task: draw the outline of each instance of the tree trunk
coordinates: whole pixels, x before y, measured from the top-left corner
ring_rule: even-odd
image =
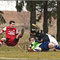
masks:
[[[35,29],[32,25],[32,24],[36,24],[36,3],[33,1],[31,1],[31,8],[30,13],[31,11],[30,16],[30,32],[33,30],[31,29]],[[29,35],[32,36],[31,34]]]
[[[57,41],[59,41],[60,43],[60,1],[57,1]]]
[[[44,33],[48,33],[48,19],[47,15],[48,17],[47,5],[48,1],[45,1],[44,6],[44,18],[43,25],[43,29]]]

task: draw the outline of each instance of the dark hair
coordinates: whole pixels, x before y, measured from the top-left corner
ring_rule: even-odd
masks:
[[[14,23],[16,22],[11,20],[9,23],[9,24]]]
[[[31,37],[30,36],[29,41],[31,41],[31,38],[32,38],[36,39],[34,37]]]
[[[29,41],[31,41],[31,38],[29,38]]]

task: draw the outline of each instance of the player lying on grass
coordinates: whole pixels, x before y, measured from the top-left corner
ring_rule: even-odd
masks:
[[[17,44],[19,48],[19,46],[18,41],[19,43],[19,37],[20,39],[23,35],[24,31],[24,29],[21,30],[21,33],[18,33],[18,29],[15,28],[15,21],[10,21],[9,24],[9,26],[3,28],[1,32],[0,33],[1,34],[4,32],[6,32],[6,38],[2,38],[0,41],[0,44],[1,46],[4,41],[6,44],[6,45],[11,46],[15,46]]]
[[[40,34],[39,38],[40,40],[38,41],[45,42],[49,42],[55,44],[53,45],[58,45],[59,47],[59,45],[56,39],[51,35],[46,33],[47,34],[43,33],[41,34]],[[52,50],[57,50],[55,48]]]
[[[56,44],[54,45],[59,45],[57,41],[52,35],[45,33],[41,30],[41,32],[38,30],[40,29],[36,24],[32,24],[32,26],[36,28],[36,29],[32,31],[32,35],[33,33],[34,37],[37,37],[40,42],[48,42]],[[54,50],[56,50],[55,48]],[[37,27],[38,27],[38,28],[37,29]]]
[[[42,34],[47,36],[45,37],[47,38],[43,38],[44,42],[46,40],[50,42],[51,43],[55,43],[53,44],[59,46],[59,45],[56,39],[54,39],[56,38],[49,34]],[[53,50],[56,51],[55,47]],[[44,39],[45,39],[45,40],[44,41]]]
[[[40,40],[42,40],[42,42],[44,42],[48,41],[55,44],[56,45],[58,45],[58,43],[56,39],[51,35],[43,32],[43,31],[42,29],[40,33],[39,29],[40,29],[36,24],[32,24],[32,26],[36,28],[36,29],[32,31],[32,34]],[[37,31],[36,32],[36,30],[37,30]]]
[[[28,49],[28,51],[32,52],[33,51],[38,51],[36,52],[41,51],[49,51],[49,49],[54,48],[58,49],[59,50],[60,50],[60,46],[53,44],[55,43],[45,42],[41,43],[36,40],[38,39],[31,38],[28,40],[32,43],[31,44]]]

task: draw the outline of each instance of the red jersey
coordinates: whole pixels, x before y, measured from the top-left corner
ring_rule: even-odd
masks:
[[[9,38],[8,44],[9,43],[13,44],[14,42],[14,38],[15,40],[17,33],[18,35],[18,30],[15,28],[11,28],[8,26],[4,28],[3,29],[3,30],[1,31],[6,32],[6,38]]]

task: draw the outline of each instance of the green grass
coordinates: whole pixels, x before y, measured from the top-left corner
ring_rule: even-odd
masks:
[[[60,58],[60,51],[55,51],[57,52],[52,51],[46,52],[28,52],[24,50],[18,49],[17,46],[13,47],[4,46],[4,44],[0,49],[0,57],[15,58],[23,58],[36,59],[56,59]]]
[[[5,45],[4,43],[0,48],[0,57],[6,57],[6,58],[29,58],[29,59],[57,59],[60,58],[60,51],[59,50],[55,52],[55,51],[53,51],[52,50],[48,52],[27,52],[26,50],[23,49],[23,47],[25,44],[30,44],[28,42],[29,35],[28,34],[24,34],[23,38],[20,39],[20,45],[22,47],[22,49],[19,49],[16,45],[15,47],[10,47]],[[23,49],[23,50],[22,49]]]

